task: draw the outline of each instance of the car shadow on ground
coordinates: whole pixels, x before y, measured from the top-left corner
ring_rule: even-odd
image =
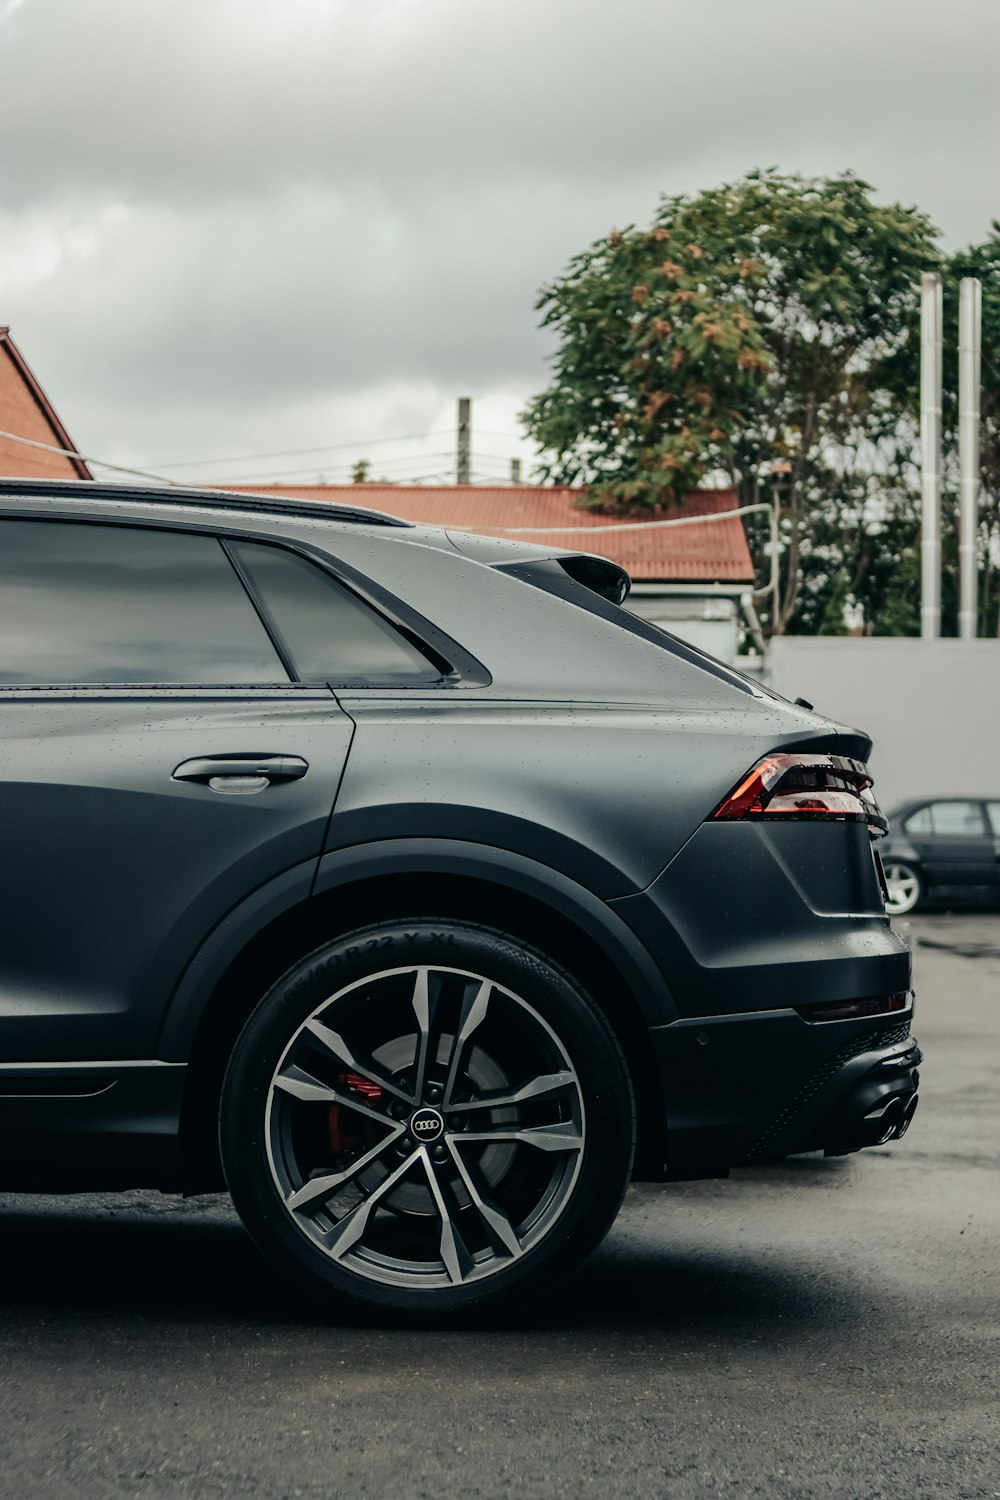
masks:
[[[91,1213],[54,1200],[37,1209],[38,1199],[7,1200],[0,1208],[5,1273],[0,1284],[0,1324],[11,1333],[52,1316],[62,1328],[99,1321],[125,1325],[135,1320],[172,1327],[287,1330],[324,1327],[406,1331],[422,1325],[394,1314],[339,1316],[317,1308],[316,1302],[287,1284],[263,1259],[229,1208],[201,1214],[184,1204],[177,1218],[161,1207],[146,1215],[112,1209]],[[672,1247],[656,1231],[619,1221],[606,1241],[571,1280],[540,1303],[502,1314],[465,1316],[449,1322],[446,1332],[549,1333],[584,1331],[731,1337],[780,1324],[785,1333],[853,1322],[855,1291],[849,1283],[829,1285],[829,1267],[784,1260],[778,1269],[762,1251],[718,1247],[707,1229],[704,1245]]]

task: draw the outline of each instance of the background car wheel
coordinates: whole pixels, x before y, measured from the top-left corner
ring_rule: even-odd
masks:
[[[417,1313],[446,1313],[541,1291],[566,1277],[601,1239],[617,1213],[629,1178],[634,1136],[634,1104],[627,1068],[613,1033],[598,1008],[571,977],[540,954],[499,933],[469,924],[424,919],[368,927],[316,951],[284,975],[257,1007],[236,1043],[224,1085],[220,1121],[223,1161],[235,1205],[261,1249],[286,1273],[327,1295]]]
[[[899,916],[914,911],[923,895],[923,888],[919,873],[911,865],[899,860],[891,860],[886,863],[884,870],[888,895],[886,910],[890,916]]]

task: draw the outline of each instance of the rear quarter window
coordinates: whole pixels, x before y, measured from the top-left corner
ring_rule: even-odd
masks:
[[[348,683],[375,686],[440,680],[440,673],[406,635],[328,572],[294,551],[269,544],[230,539],[228,546],[300,681]]]

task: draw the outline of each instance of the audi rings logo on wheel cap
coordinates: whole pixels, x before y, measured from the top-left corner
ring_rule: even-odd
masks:
[[[429,1108],[422,1108],[413,1115],[410,1122],[410,1129],[414,1138],[418,1141],[425,1142],[437,1141],[444,1132],[444,1121],[442,1117],[436,1110]]]

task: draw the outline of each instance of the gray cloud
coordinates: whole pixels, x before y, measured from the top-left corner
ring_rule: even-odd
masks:
[[[5,71],[0,120],[6,147],[0,167],[0,308],[81,445],[127,461],[285,448],[392,433],[391,421],[437,422],[460,390],[491,400],[510,426],[518,403],[544,380],[544,345],[531,307],[538,285],[609,225],[648,218],[660,191],[691,190],[769,163],[813,173],[854,167],[886,197],[921,203],[953,244],[983,235],[993,214],[997,123],[995,72],[1000,13],[993,1],[847,0],[834,8],[803,0],[626,0],[585,8],[580,0],[364,0],[87,0],[25,0],[0,19]]]

